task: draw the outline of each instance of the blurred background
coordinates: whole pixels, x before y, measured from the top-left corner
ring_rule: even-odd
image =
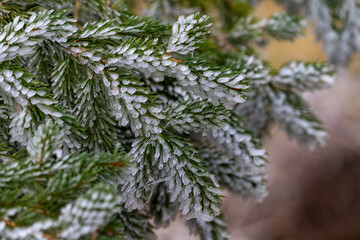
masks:
[[[266,140],[266,148],[269,154],[269,195],[262,203],[244,202],[241,198],[225,193],[226,197],[223,204],[224,214],[229,230],[232,235],[231,240],[288,240],[333,240],[356,240],[360,239],[360,101],[360,71],[358,60],[354,59],[348,70],[341,73],[335,86],[328,90],[321,92],[316,92],[305,96],[322,120],[329,133],[329,139],[326,147],[310,152],[299,147],[293,140],[289,140],[285,134],[273,129],[272,138]],[[269,61],[275,66],[279,66],[283,63],[293,60],[316,61],[324,61],[325,57],[321,44],[317,42],[310,27],[305,36],[292,42],[286,42],[270,41],[268,45],[259,52],[263,53],[263,58]],[[189,235],[188,230],[184,224],[185,220],[179,217],[168,229],[159,229],[157,233],[160,240],[195,240],[199,238]],[[265,0],[255,8],[255,16],[260,17],[269,17],[275,12],[283,12],[282,8],[271,0]]]

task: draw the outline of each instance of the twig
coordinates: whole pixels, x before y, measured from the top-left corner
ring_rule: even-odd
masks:
[[[82,8],[81,4],[79,0],[75,0],[75,4],[74,17],[77,21],[78,26],[80,23],[79,23],[81,8]]]

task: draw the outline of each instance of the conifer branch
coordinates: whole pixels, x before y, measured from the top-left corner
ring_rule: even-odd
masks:
[[[263,44],[270,37],[280,40],[291,40],[302,34],[305,24],[302,18],[282,13],[263,20],[250,17],[250,10],[238,9],[246,3],[232,5],[232,0],[224,2],[203,0],[174,2],[166,1],[154,1],[147,13],[150,17],[131,15],[131,6],[126,1],[72,0],[8,0],[0,3],[0,176],[0,239],[154,239],[154,227],[167,226],[179,212],[187,216],[189,228],[204,240],[227,239],[229,235],[221,213],[222,187],[245,198],[260,200],[267,195],[266,176],[267,156],[260,139],[273,124],[279,124],[289,135],[310,148],[323,144],[327,136],[320,122],[300,95],[301,91],[311,91],[330,87],[334,82],[335,76],[333,70],[325,64],[296,62],[283,65],[279,70],[274,69],[251,48],[254,42]],[[353,13],[347,3],[336,5],[335,12]],[[210,17],[216,21],[216,35],[209,21]],[[215,17],[209,6],[217,6]],[[318,25],[318,31],[326,27]],[[350,22],[357,18],[351,15]],[[160,16],[167,16],[164,22]]]

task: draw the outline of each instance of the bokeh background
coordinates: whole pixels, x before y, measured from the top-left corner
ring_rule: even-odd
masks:
[[[360,239],[360,118],[360,70],[358,60],[354,59],[348,70],[341,73],[335,86],[328,90],[305,95],[324,123],[330,136],[326,147],[311,152],[298,146],[294,140],[288,139],[286,135],[274,128],[270,138],[266,139],[266,148],[269,154],[269,195],[262,203],[244,202],[241,198],[225,193],[226,197],[223,206],[224,213],[229,230],[232,235],[231,240],[301,240],[356,240]],[[292,60],[317,61],[324,61],[326,57],[320,43],[315,40],[311,26],[304,36],[292,42],[286,42],[270,41],[266,47],[260,51],[265,59],[277,66]],[[177,220],[167,229],[158,229],[159,240],[197,240],[197,237],[189,236],[188,230],[184,225],[185,220],[179,216]],[[255,16],[260,17],[268,17],[274,13],[285,11],[271,0],[264,0],[255,8]]]

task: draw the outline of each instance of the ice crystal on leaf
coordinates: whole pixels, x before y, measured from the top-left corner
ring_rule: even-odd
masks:
[[[209,17],[201,16],[198,12],[198,14],[191,15],[186,17],[182,16],[179,17],[178,21],[173,24],[172,31],[172,35],[169,40],[169,44],[167,48],[167,53],[172,53],[187,54],[193,52],[197,48],[195,44],[202,42],[201,36],[208,33],[208,29],[212,24],[205,24]]]
[[[180,204],[179,208],[185,216],[186,213],[188,219],[195,218],[199,218],[205,221],[211,220],[220,213],[220,199],[219,195],[221,192],[218,188],[219,186],[215,178],[206,168],[199,157],[196,156],[196,152],[191,144],[184,142],[181,138],[171,135],[165,135],[163,134],[155,139],[149,139],[144,137],[134,142],[132,152],[136,165],[136,169],[133,174],[135,178],[123,187],[126,206],[130,209],[143,209],[145,204],[149,199],[146,189],[149,193],[156,183],[163,182],[165,183],[170,193],[170,202],[176,201]]]

